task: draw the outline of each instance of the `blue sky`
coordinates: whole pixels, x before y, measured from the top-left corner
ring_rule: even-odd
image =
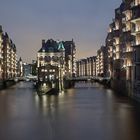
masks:
[[[121,0],[78,0],[0,0],[0,25],[2,25],[4,31],[8,33],[11,38],[16,45],[17,46],[18,56],[21,56],[24,61],[31,62],[32,59],[36,59],[37,51],[41,48],[41,39],[48,39],[52,38],[56,40],[70,40],[74,39],[77,49],[77,58],[82,58],[95,55],[98,48],[103,44],[104,44],[107,33],[108,26],[114,16],[114,9],[120,6]]]

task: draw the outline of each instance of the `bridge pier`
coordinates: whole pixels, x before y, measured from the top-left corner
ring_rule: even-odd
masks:
[[[70,80],[64,79],[64,89],[68,89],[74,87],[75,83],[74,81]]]

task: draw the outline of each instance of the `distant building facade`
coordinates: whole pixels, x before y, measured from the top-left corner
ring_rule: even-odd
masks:
[[[91,56],[93,57],[90,57],[76,61],[76,75],[77,77],[88,76],[92,76],[90,77],[96,76],[96,56]]]
[[[77,71],[77,75],[76,76],[78,77],[87,76],[87,64],[86,63],[87,59],[82,59],[77,61],[76,62],[76,66],[77,70],[75,71]]]
[[[107,72],[108,68],[108,52],[106,51],[108,51],[107,47],[103,46],[101,46],[101,48],[97,51],[96,62],[96,74],[97,76],[106,77],[108,76],[108,70]]]
[[[64,46],[65,50],[65,63],[66,75],[69,75],[69,77],[75,77],[76,73],[76,47],[74,42],[72,38],[72,41],[63,41]]]
[[[18,67],[17,65],[18,69],[17,76],[20,77],[24,76],[23,75],[23,62],[21,58],[21,56],[19,60],[18,61],[18,65],[17,63]]]
[[[27,63],[23,63],[23,76],[26,77],[30,75],[32,75],[32,65]]]
[[[36,60],[32,60],[32,65],[31,63],[32,67],[32,75],[36,76],[37,74],[37,61]]]

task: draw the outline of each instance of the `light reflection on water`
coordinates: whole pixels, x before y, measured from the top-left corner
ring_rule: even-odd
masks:
[[[69,99],[73,98],[74,94],[74,89],[70,89],[70,90],[67,91],[69,92],[63,91],[61,92],[57,95],[50,95],[38,96],[36,93],[34,97],[35,101],[36,108],[40,111],[41,111],[42,114],[45,115],[47,114],[48,110],[58,110],[59,108],[59,112],[62,108],[66,107],[66,105],[71,104],[72,100],[66,100]]]
[[[96,140],[136,140],[140,139],[139,133],[140,127],[140,108],[139,104],[130,100],[126,97],[118,95],[114,93],[110,89],[106,89],[102,86],[96,83],[77,83],[75,89],[70,89],[63,92],[58,95],[50,95],[38,96],[36,92],[32,87],[32,83],[22,82],[6,90],[2,90],[0,93],[0,137],[4,140],[12,140],[19,139],[26,140],[30,139],[39,140],[84,140],[86,139],[91,140],[95,139]]]

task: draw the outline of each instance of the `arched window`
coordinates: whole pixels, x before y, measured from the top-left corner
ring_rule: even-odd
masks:
[[[43,57],[42,56],[38,59],[41,61],[43,61]]]
[[[51,57],[49,56],[45,56],[45,60],[46,62],[50,62],[51,61]]]
[[[57,56],[53,56],[52,59],[55,63],[56,62],[58,61],[58,57]]]

